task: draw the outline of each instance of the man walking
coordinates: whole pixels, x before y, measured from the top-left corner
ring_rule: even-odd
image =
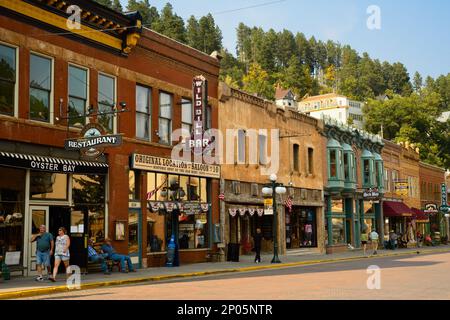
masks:
[[[261,257],[260,257],[262,237],[261,229],[257,227],[256,232],[256,233],[253,238],[254,238],[254,246],[256,254],[255,259],[255,263],[260,263],[261,261]]]
[[[46,226],[42,224],[39,228],[39,234],[33,235],[31,241],[32,242],[36,241],[36,260],[38,276],[35,280],[40,282],[45,281],[42,274],[43,268],[47,267],[47,275],[48,277],[51,273],[50,260],[50,256],[53,255],[54,247],[54,239],[51,233],[46,232]]]
[[[370,234],[371,243],[372,243],[373,254],[376,255],[377,253],[378,244],[379,236],[375,229],[374,228]]]

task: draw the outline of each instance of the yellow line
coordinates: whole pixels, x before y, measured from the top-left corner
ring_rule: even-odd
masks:
[[[65,292],[92,289],[102,287],[122,285],[146,282],[162,281],[179,278],[184,278],[228,273],[254,271],[270,269],[276,269],[319,264],[328,264],[338,262],[365,260],[368,258],[374,258],[395,256],[414,255],[418,252],[422,254],[425,253],[433,253],[450,252],[449,248],[444,249],[416,250],[415,251],[381,254],[364,257],[359,256],[353,257],[329,259],[323,259],[295,262],[261,266],[246,267],[205,271],[167,275],[118,280],[95,282],[82,284],[79,289],[68,289],[67,286],[58,286],[35,289],[29,289],[0,293],[0,300],[8,299],[12,299]]]

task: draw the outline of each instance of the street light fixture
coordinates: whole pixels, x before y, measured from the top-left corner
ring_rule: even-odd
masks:
[[[280,183],[276,183],[277,178],[276,174],[270,174],[271,185],[265,185],[262,189],[263,194],[268,197],[272,196],[273,220],[273,233],[274,255],[271,263],[281,263],[281,262],[278,256],[278,223],[276,201],[276,195],[279,194],[281,195],[286,193],[286,187]]]

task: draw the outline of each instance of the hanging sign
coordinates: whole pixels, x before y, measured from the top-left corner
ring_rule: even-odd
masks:
[[[265,198],[264,201],[264,205],[267,206],[272,206],[273,204],[273,199],[271,198]]]
[[[442,183],[441,186],[441,205],[445,207],[447,206],[447,187],[445,183]]]
[[[425,205],[425,209],[424,212],[430,214],[435,214],[439,212],[438,209],[437,205],[433,203],[430,203]]]
[[[208,90],[207,81],[204,76],[196,76],[193,80],[193,112],[193,122],[194,128],[193,134],[190,140],[188,140],[188,146],[192,149],[195,154],[203,154],[204,148],[208,146],[211,141],[204,136],[205,128],[205,113],[208,102],[207,98],[208,94]]]
[[[379,199],[380,195],[380,194],[377,188],[369,188],[363,192],[363,198],[367,200]]]
[[[397,180],[399,181],[395,181],[394,186],[396,195],[401,196],[407,196],[408,194],[409,189],[409,185],[407,181],[403,180]]]
[[[81,134],[82,137],[77,139],[69,139],[65,140],[65,150],[80,150],[81,154],[86,157],[91,158],[97,158],[104,153],[105,146],[116,147],[122,145],[122,135],[105,135],[105,129],[100,125],[96,123],[89,123],[82,129]]]

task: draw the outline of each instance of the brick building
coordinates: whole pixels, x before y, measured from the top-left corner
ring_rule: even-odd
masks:
[[[59,226],[66,226],[72,240],[73,263],[85,264],[87,237],[101,242],[107,236],[113,239],[118,252],[130,254],[134,263],[143,267],[164,264],[167,241],[174,227],[182,240],[180,244],[180,263],[204,261],[208,250],[214,248],[213,225],[219,221],[218,197],[219,181],[219,166],[196,166],[188,161],[179,163],[169,161],[174,144],[171,140],[172,131],[178,128],[193,129],[192,82],[195,76],[203,75],[209,83],[207,95],[209,103],[205,108],[205,126],[218,126],[218,86],[219,60],[142,27],[140,13],[121,14],[92,2],[75,0],[50,2],[2,0],[0,4],[0,232],[0,246],[2,250],[20,252],[21,263],[31,275],[35,269],[34,244],[30,245],[29,240],[40,224],[45,224],[54,235]],[[121,146],[105,148],[103,153],[88,159],[79,152],[64,149],[65,140],[80,138],[87,123],[101,124],[107,134],[121,135]],[[68,25],[66,9],[70,5],[77,5],[81,10],[81,24],[74,29]],[[177,212],[177,218],[167,212]]]

